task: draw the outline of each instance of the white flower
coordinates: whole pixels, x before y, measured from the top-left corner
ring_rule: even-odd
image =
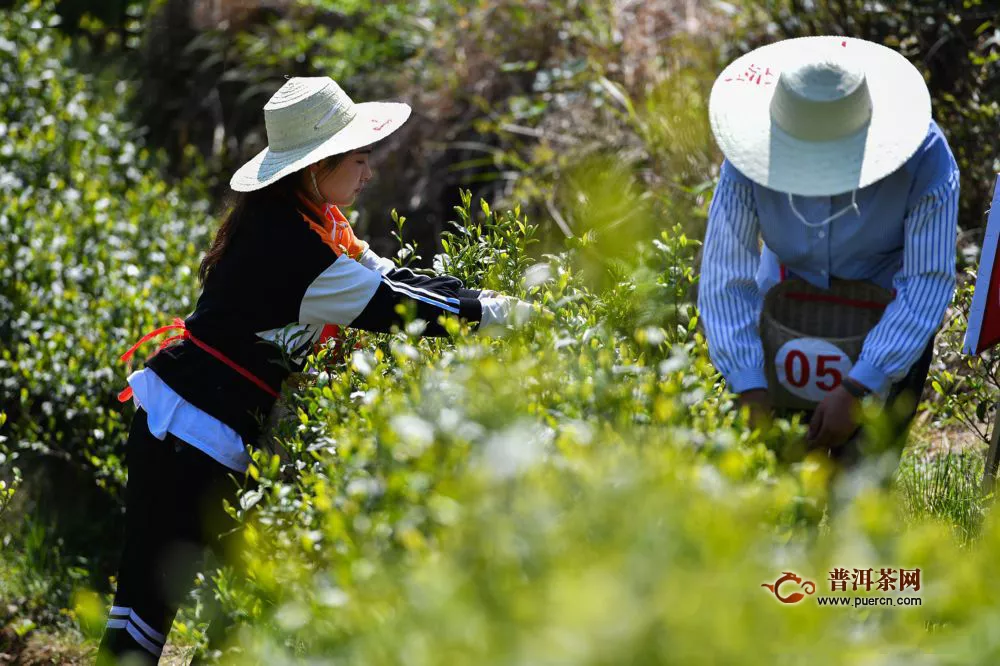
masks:
[[[418,416],[409,414],[404,414],[392,417],[391,424],[393,429],[401,439],[402,445],[396,449],[395,454],[407,458],[418,456],[434,442],[434,430],[433,425]]]
[[[665,377],[676,372],[684,369],[688,366],[690,361],[684,349],[678,346],[673,349],[671,357],[663,361],[659,365],[659,372],[661,377]]]
[[[524,275],[524,285],[525,289],[530,289],[541,285],[550,280],[552,278],[550,265],[543,263],[539,263],[527,268]]]
[[[349,481],[345,489],[346,494],[351,497],[364,497],[376,495],[381,491],[380,483],[375,479],[364,477],[358,477]]]
[[[281,606],[275,614],[275,620],[284,630],[293,631],[300,629],[308,623],[309,619],[309,611],[307,607],[301,603],[296,601],[292,601]]]
[[[357,350],[352,353],[352,367],[363,375],[367,376],[371,374],[374,368],[375,362],[374,356],[370,353],[363,350]]]
[[[658,346],[666,340],[666,332],[661,328],[653,326],[648,326],[642,330],[646,343],[652,346]]]
[[[517,475],[543,461],[546,456],[546,447],[553,434],[550,429],[536,423],[520,422],[501,432],[493,434],[486,442],[480,462],[481,466],[498,478],[508,478]]]
[[[341,607],[346,606],[350,599],[349,595],[340,588],[332,587],[326,587],[320,591],[318,596],[319,602],[323,605],[329,607]]]
[[[589,445],[593,441],[594,435],[592,427],[587,423],[581,420],[573,420],[563,424],[563,430],[577,442],[582,445]]]
[[[417,348],[410,344],[393,341],[392,350],[395,355],[406,358],[410,360],[415,360],[420,357]]]

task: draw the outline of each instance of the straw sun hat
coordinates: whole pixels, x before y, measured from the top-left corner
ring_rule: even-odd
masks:
[[[334,80],[328,77],[296,77],[288,80],[270,99],[263,108],[269,146],[236,171],[229,183],[233,190],[244,192],[260,189],[323,158],[365,147],[389,136],[407,120],[412,109],[405,103],[374,102],[355,104]]]
[[[919,71],[896,51],[865,40],[832,36],[789,39],[756,49],[731,63],[715,81],[708,106],[712,131],[725,157],[747,178],[770,189],[795,195],[828,196],[848,192],[874,183],[901,167],[916,151],[927,135],[931,117],[931,104],[928,89]]]

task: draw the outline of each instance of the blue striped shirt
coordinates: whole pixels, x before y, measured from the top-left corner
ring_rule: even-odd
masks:
[[[758,322],[764,293],[778,281],[780,265],[796,276],[825,289],[831,277],[870,281],[897,292],[894,300],[865,339],[860,357],[848,376],[879,393],[908,372],[942,322],[954,292],[959,178],[958,167],[941,129],[932,121],[927,137],[912,158],[891,175],[855,193],[860,212],[850,211],[818,229],[806,226],[792,213],[788,196],[750,181],[725,160],[711,203],[703,253],[698,303],[713,362],[736,393],[767,386]],[[851,205],[851,192],[831,197],[794,197],[794,206],[812,225]]]

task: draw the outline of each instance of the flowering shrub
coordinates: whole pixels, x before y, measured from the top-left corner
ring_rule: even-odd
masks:
[[[545,663],[776,663],[792,654],[820,665],[906,659],[937,651],[958,655],[954,663],[990,663],[997,650],[978,641],[989,630],[995,580],[987,574],[1000,530],[988,520],[971,546],[948,522],[926,521],[916,499],[934,503],[916,462],[907,466],[904,503],[883,489],[875,468],[835,481],[822,459],[811,455],[783,465],[777,457],[801,438],[801,426],[783,421],[767,432],[751,431],[720,390],[689,304],[680,304],[670,326],[662,326],[663,314],[634,313],[634,294],[686,292],[691,274],[665,268],[690,261],[697,246],[676,230],[637,250],[616,288],[593,292],[576,268],[584,248],[553,255],[524,271],[514,258],[532,236],[529,224],[515,212],[473,215],[467,194],[460,214],[467,231],[447,239],[450,254],[436,258],[462,276],[482,275],[483,260],[544,309],[533,323],[498,340],[472,335],[454,323],[452,341],[418,340],[406,330],[374,341],[340,361],[325,350],[313,359],[316,383],[289,396],[292,415],[275,430],[284,456],[257,452],[251,474],[260,484],[230,510],[246,523],[246,578],[223,570],[214,575],[217,593],[233,618],[249,623],[234,633],[224,662],[296,663],[317,660],[362,664]],[[818,596],[837,596],[836,576],[847,576],[843,594],[850,608],[825,608],[812,597],[788,607],[762,588],[788,570],[812,580]],[[874,586],[881,570],[920,570],[921,590]],[[506,237],[506,255],[482,239],[499,235]],[[890,601],[894,607],[862,606],[862,599]],[[868,587],[859,570],[875,572]]]
[[[229,509],[246,525],[245,577],[226,569],[209,572],[197,595],[218,597],[227,614],[247,625],[233,633],[225,661],[244,663],[678,663],[995,663],[996,576],[991,572],[1000,533],[970,481],[982,466],[974,452],[943,460],[922,446],[905,460],[895,490],[883,487],[892,470],[874,464],[852,476],[835,476],[822,457],[803,453],[801,422],[780,420],[764,431],[749,428],[708,360],[693,304],[699,233],[714,162],[702,119],[707,66],[679,72],[633,70],[627,90],[593,73],[560,67],[572,54],[554,53],[541,69],[549,81],[514,100],[493,121],[543,135],[537,145],[505,145],[508,155],[524,154],[522,180],[504,196],[537,195],[559,186],[546,207],[561,212],[575,237],[557,244],[539,232],[517,204],[495,210],[466,191],[436,255],[422,248],[435,267],[476,286],[514,294],[538,304],[533,322],[491,339],[449,322],[451,339],[421,340],[416,320],[394,335],[349,334],[346,356],[325,348],[311,360],[312,381],[285,391],[285,412],[249,471],[258,484]],[[0,400],[7,419],[0,442],[0,600],[0,621],[22,639],[38,627],[66,627],[86,651],[103,628],[124,467],[120,458],[130,410],[114,400],[125,375],[116,358],[139,334],[192,307],[197,262],[214,225],[200,174],[171,185],[158,177],[165,160],[146,147],[141,130],[124,121],[131,87],[74,68],[68,42],[53,29],[51,6],[29,1],[20,11],[0,13]],[[577,76],[590,86],[583,100],[615,118],[637,148],[627,160],[615,160],[599,145],[553,153],[558,127],[531,116],[532,103],[570,91]],[[990,387],[950,366],[935,368],[938,422],[983,420]],[[594,33],[581,41],[593,57],[616,46],[614,31],[573,18],[577,2],[547,3],[567,30],[585,22]],[[920,569],[921,590],[864,589],[861,573]],[[815,595],[785,606],[766,587],[787,571],[814,582]],[[854,576],[848,608],[822,608],[813,596],[830,595],[841,571]],[[199,641],[198,604],[180,615],[171,639],[188,647]],[[503,29],[473,25],[462,44],[484,37],[502,53],[531,45],[505,42]],[[487,17],[492,6],[454,3],[433,16]],[[920,599],[921,606],[871,608],[854,599]],[[938,341],[952,354],[961,328],[954,318]],[[528,26],[532,16],[509,1],[502,16]],[[651,41],[630,35],[620,48],[646,54]],[[562,115],[578,108],[568,97],[551,99]],[[453,36],[434,33],[434,54]]]
[[[127,414],[114,398],[123,383],[124,368],[117,358],[140,334],[169,316],[190,311],[197,286],[191,270],[212,226],[206,199],[195,178],[175,188],[160,180],[161,161],[144,147],[141,131],[123,121],[129,86],[119,81],[112,90],[108,83],[72,68],[68,41],[46,21],[49,15],[36,6],[36,11],[6,12],[0,22],[0,131],[3,141],[0,169],[0,389],[0,402],[7,413],[9,442],[27,472],[38,458],[59,458],[82,470],[108,491],[116,494],[125,477],[120,464],[120,439]]]
[[[124,385],[125,367],[117,358],[142,333],[192,309],[197,286],[194,269],[214,223],[203,187],[197,177],[173,186],[161,180],[162,159],[145,147],[142,130],[125,121],[131,86],[78,70],[73,66],[70,41],[56,29],[50,6],[31,1],[17,11],[0,10],[0,407],[7,416],[0,442],[0,492],[13,486],[19,469],[24,481],[0,521],[0,596],[5,602],[0,624],[5,624],[9,610],[51,618],[69,604],[73,586],[104,586],[117,558],[121,522],[120,493],[126,478],[121,454],[132,407],[119,404],[115,396]]]

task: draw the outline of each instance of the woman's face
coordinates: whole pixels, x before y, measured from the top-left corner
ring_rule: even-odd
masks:
[[[347,154],[333,170],[324,169],[322,165],[318,164],[311,165],[307,168],[312,171],[316,178],[316,185],[324,201],[337,206],[348,206],[352,204],[357,196],[373,175],[368,162],[371,149],[361,149]],[[307,186],[309,192],[315,194],[312,187],[311,178]]]

